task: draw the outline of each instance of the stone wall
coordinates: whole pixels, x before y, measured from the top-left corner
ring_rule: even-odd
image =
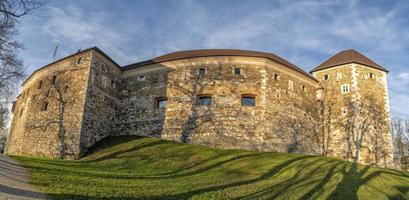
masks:
[[[80,132],[84,110],[85,97],[90,63],[93,55],[88,51],[70,57],[51,64],[37,71],[31,75],[23,85],[22,92],[17,98],[13,106],[13,118],[11,130],[6,151],[7,154],[16,155],[32,155],[46,157],[59,157],[63,148],[65,149],[66,158],[74,158],[78,157],[80,150]]]

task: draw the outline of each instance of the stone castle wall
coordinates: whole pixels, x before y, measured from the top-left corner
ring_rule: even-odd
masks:
[[[80,152],[80,133],[83,116],[89,69],[92,57],[92,52],[84,52],[58,62],[39,70],[34,74],[24,83],[21,95],[17,99],[13,107],[14,115],[8,144],[5,152],[12,155],[32,155],[46,157],[59,157],[62,144],[66,147],[66,151],[67,157],[76,158]],[[64,137],[60,137],[63,133]]]
[[[350,100],[367,93],[375,92],[376,98],[383,102],[387,109],[387,99],[386,72],[355,64],[349,64],[318,71],[313,73],[317,80],[291,68],[267,58],[243,56],[219,56],[187,58],[151,64],[124,70],[102,52],[95,50],[88,50],[61,60],[34,73],[24,85],[22,94],[18,97],[14,107],[14,114],[12,128],[7,148],[7,154],[24,154],[48,157],[58,157],[61,152],[61,135],[63,135],[66,158],[77,158],[84,154],[93,144],[110,135],[141,135],[223,148],[250,149],[267,151],[296,152],[312,154],[320,154],[320,150],[311,145],[315,139],[310,136],[319,133],[317,124],[329,124],[328,132],[332,139],[329,145],[329,155],[345,159],[345,131],[342,126],[334,122],[344,120],[349,112],[344,109]],[[69,89],[61,94],[65,106],[63,111],[55,98],[59,93],[53,92],[54,86],[49,84],[50,80],[44,81],[42,89],[35,89],[39,81],[48,79],[57,74],[57,86],[63,88],[68,85]],[[363,162],[370,163],[373,158],[367,149],[374,149],[369,139],[364,145]],[[250,97],[255,99],[255,106],[242,105],[242,97]],[[212,99],[211,105],[205,106],[198,104],[199,98],[204,96]],[[45,111],[38,112],[43,101],[49,101],[49,108]],[[364,75],[370,72],[375,74],[376,80],[367,80]],[[342,94],[342,87],[345,83],[349,85],[350,92]],[[158,102],[166,99],[166,106],[158,108]],[[322,121],[320,109],[324,109],[324,117],[328,121]],[[390,132],[384,132],[384,138],[390,138]],[[200,69],[205,69],[205,75],[199,76]],[[321,91],[323,97],[317,99],[317,92]],[[323,75],[329,75],[329,80],[323,80]],[[34,94],[39,95],[36,100],[31,99]],[[235,69],[240,69],[240,74],[235,73]],[[342,77],[336,78],[340,72]]]

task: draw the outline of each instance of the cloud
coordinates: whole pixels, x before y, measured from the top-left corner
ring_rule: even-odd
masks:
[[[62,8],[51,7],[49,13],[49,20],[44,23],[43,27],[43,31],[48,34],[55,42],[59,42],[61,47],[68,46],[72,52],[72,49],[85,48],[93,46],[97,46],[111,53],[113,57],[123,62],[130,62],[132,58],[127,54],[121,50],[121,45],[125,45],[129,36],[122,34],[113,27],[113,15],[106,11],[93,11],[89,13],[77,6],[70,5],[66,7]]]

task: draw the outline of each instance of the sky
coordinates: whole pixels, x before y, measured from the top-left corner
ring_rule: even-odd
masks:
[[[25,64],[27,74],[53,61],[53,51],[58,42],[57,59],[70,55],[78,50],[96,46],[100,48],[118,63],[124,65],[148,59],[178,50],[218,48],[231,49],[240,49],[271,52],[295,64],[307,72],[341,50],[354,49],[362,53],[389,70],[388,82],[391,111],[393,117],[409,118],[409,1],[379,0],[366,1],[350,0],[333,0],[329,1],[315,0],[306,1],[284,0],[133,0],[114,1],[110,0],[68,0],[60,1],[54,0],[33,15],[25,17],[19,25],[19,34],[16,39],[24,44],[24,49],[19,53]]]

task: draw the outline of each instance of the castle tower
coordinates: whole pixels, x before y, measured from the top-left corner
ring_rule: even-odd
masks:
[[[323,143],[328,146],[328,155],[364,164],[386,164],[392,160],[392,140],[389,125],[390,127],[389,105],[387,85],[387,70],[360,53],[352,49],[339,52],[309,72],[320,81],[322,89],[321,102],[321,123],[323,130],[324,139]]]

